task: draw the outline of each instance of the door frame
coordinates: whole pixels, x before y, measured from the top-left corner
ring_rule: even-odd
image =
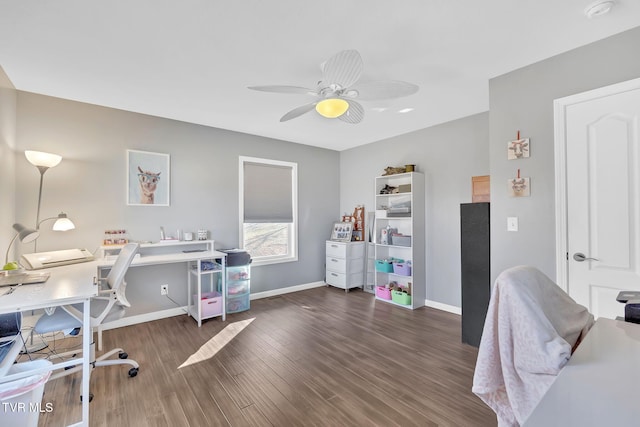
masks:
[[[583,92],[554,100],[554,144],[555,166],[555,212],[556,234],[556,282],[567,294],[569,285],[568,268],[569,257],[568,250],[567,186],[566,169],[567,164],[566,151],[566,109],[573,105],[616,94],[640,88],[640,78],[630,80]]]

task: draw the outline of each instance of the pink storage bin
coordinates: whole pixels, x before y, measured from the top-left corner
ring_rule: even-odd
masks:
[[[202,293],[200,302],[201,306],[201,313],[203,318],[216,316],[222,314],[222,295],[218,292],[209,292],[205,293]],[[197,294],[194,294],[193,297],[194,301],[194,305],[197,304]]]
[[[389,300],[391,300],[392,296],[391,295],[391,290],[382,286],[376,286],[376,294],[379,298]]]
[[[411,276],[412,272],[411,264],[410,262],[402,263],[398,262],[394,262],[393,265],[393,270],[394,274],[406,276]]]

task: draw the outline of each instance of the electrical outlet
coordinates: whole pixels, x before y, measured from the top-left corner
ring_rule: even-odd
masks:
[[[164,284],[162,285],[161,286],[161,295],[168,295],[168,284]]]

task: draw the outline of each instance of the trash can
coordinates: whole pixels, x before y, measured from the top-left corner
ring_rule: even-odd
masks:
[[[3,427],[37,427],[40,413],[49,410],[47,406],[42,404],[42,398],[45,385],[51,374],[51,371],[46,371],[12,381],[0,383],[0,422]],[[7,375],[17,374],[50,366],[52,364],[47,360],[42,359],[15,364],[9,369]]]

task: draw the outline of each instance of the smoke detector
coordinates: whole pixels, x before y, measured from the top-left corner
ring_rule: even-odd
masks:
[[[616,2],[613,0],[600,0],[591,4],[585,8],[584,13],[588,18],[592,18],[600,16],[605,14],[609,12]]]

